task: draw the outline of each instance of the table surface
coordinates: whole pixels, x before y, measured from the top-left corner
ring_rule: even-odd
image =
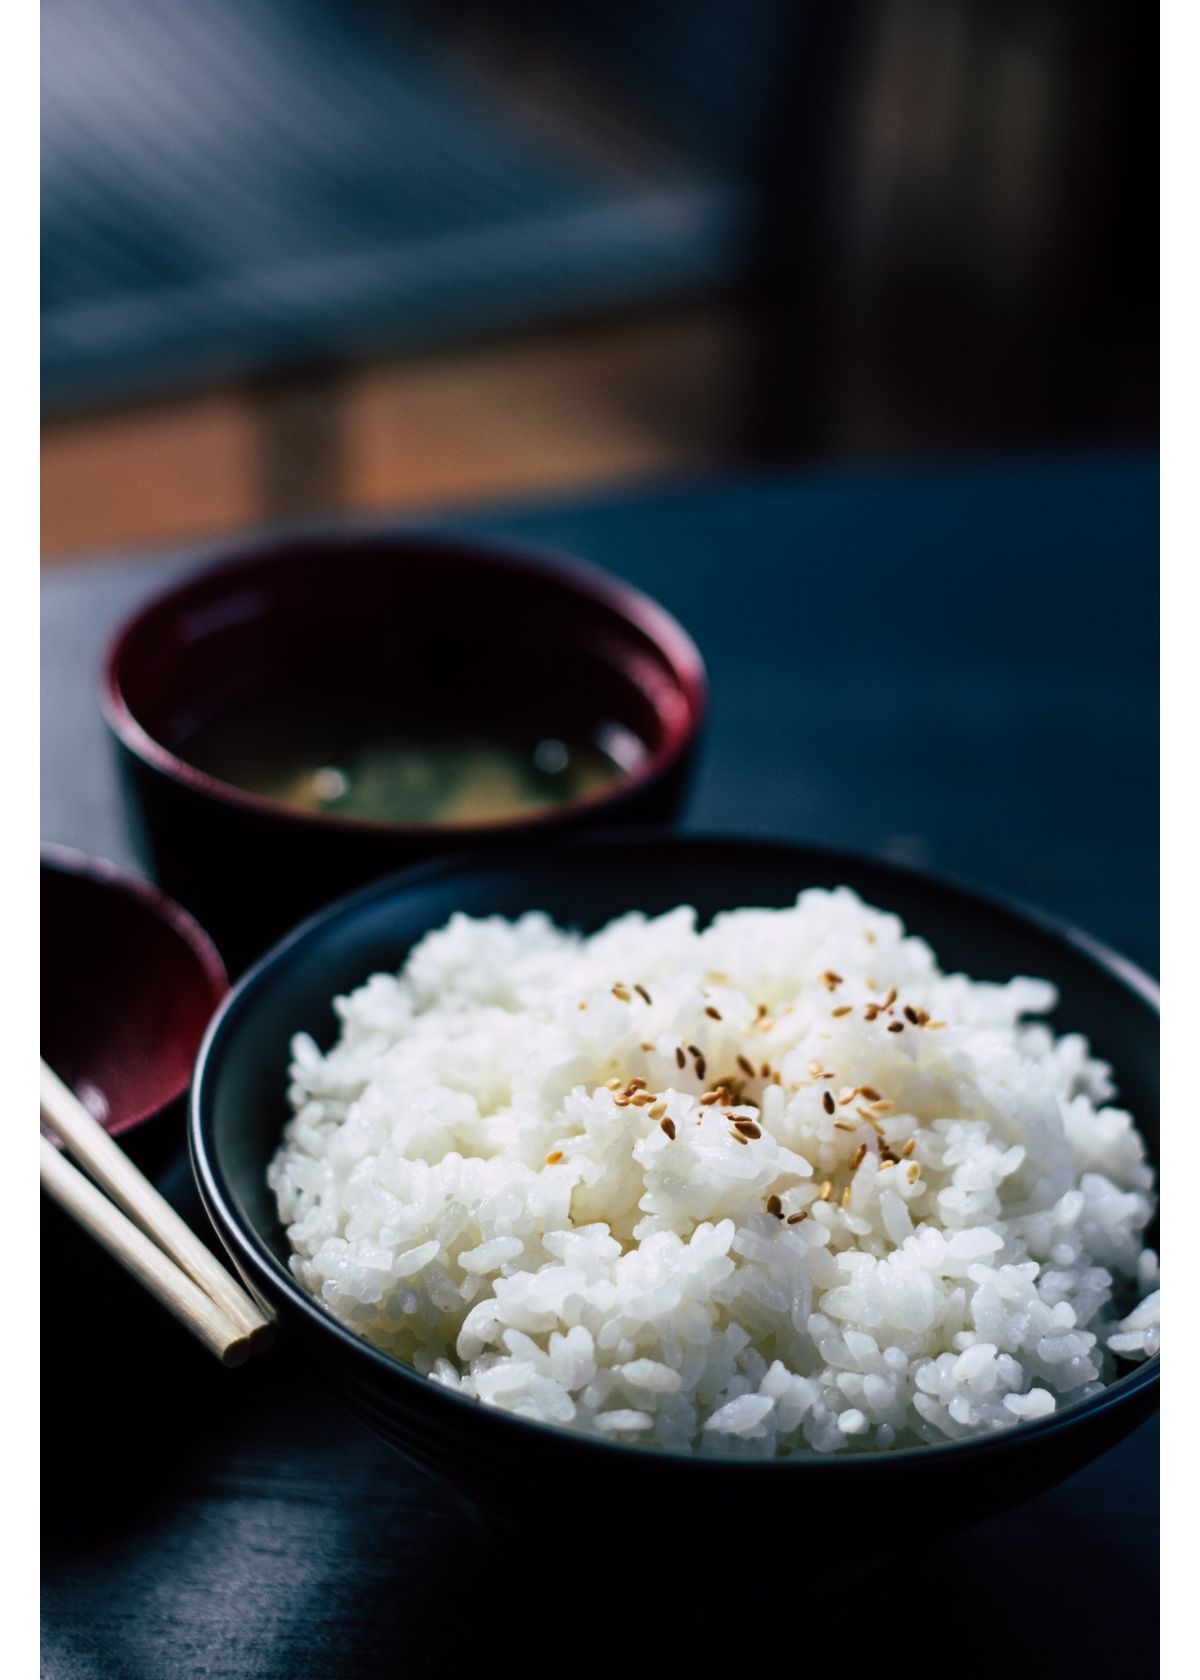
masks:
[[[671,608],[695,635],[712,675],[712,720],[686,827],[802,838],[879,853],[1015,894],[1080,925],[1153,968],[1157,949],[1157,470],[1150,459],[1111,457],[720,483],[444,518],[439,526],[524,538],[582,555],[636,582]],[[233,1374],[220,1371],[165,1318],[127,1293],[130,1329],[119,1357],[88,1315],[68,1353],[47,1335],[44,1374],[83,1389],[103,1426],[104,1452],[66,1446],[48,1455],[44,1489],[44,1672],[48,1677],[275,1676],[296,1680],[439,1672],[481,1635],[542,1673],[579,1662],[570,1631],[579,1589],[562,1543],[585,1519],[564,1508],[564,1533],[513,1551],[468,1506],[409,1466],[336,1405],[282,1350]],[[937,1638],[969,1652],[976,1674],[1002,1671],[1017,1649],[1038,1649],[1041,1673],[1152,1658],[1157,1609],[1157,1422],[1055,1491],[960,1537],[939,1536],[935,1513],[919,1513],[927,1561],[943,1591]],[[108,630],[130,606],[197,558],[181,552],[52,570],[43,585],[43,838],[131,862],[94,697],[98,657]],[[654,1644],[678,1656],[698,1624],[708,1644],[733,1618],[654,1592],[628,1557],[597,1564],[588,1580],[613,1600],[588,1621],[587,1650],[637,1665]],[[728,1537],[674,1536],[694,1575],[706,1547],[728,1553]],[[931,1652],[934,1630],[918,1614],[903,1637],[913,1662]],[[169,1194],[196,1213],[182,1157],[163,1176]],[[787,1604],[757,1620],[789,1647]],[[97,1297],[121,1282],[89,1256]],[[783,1534],[755,1539],[755,1551],[792,1545]],[[895,1561],[915,1581],[910,1538]],[[127,1356],[151,1341],[154,1363]],[[52,1225],[56,1257],[71,1235]]]

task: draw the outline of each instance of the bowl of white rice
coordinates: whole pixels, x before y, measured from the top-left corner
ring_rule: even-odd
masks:
[[[810,1494],[823,1501],[821,1526],[851,1532],[917,1473],[943,1524],[968,1521],[1040,1492],[1131,1430],[1157,1405],[1158,1267],[1156,1252],[1157,994],[1147,977],[1085,936],[957,887],[849,855],[755,841],[628,837],[584,842],[516,860],[435,865],[371,887],[306,924],[244,979],[211,1027],[193,1086],[192,1145],[200,1191],[225,1243],[324,1379],[398,1447],[496,1511],[534,1513],[571,1495],[617,1516],[625,1497],[669,1499],[691,1512],[741,1511]]]

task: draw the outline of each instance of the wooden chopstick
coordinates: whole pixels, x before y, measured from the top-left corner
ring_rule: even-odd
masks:
[[[248,1350],[268,1338],[272,1322],[268,1312],[236,1282],[55,1073],[43,1060],[40,1078],[40,1107],[43,1120],[98,1184],[162,1252],[220,1312],[223,1318],[249,1342]],[[55,1194],[66,1182],[60,1173],[46,1186]],[[96,1227],[96,1232],[113,1229],[110,1221]],[[75,1206],[63,1201],[68,1210],[75,1213]],[[43,1149],[43,1180],[47,1176]],[[87,1207],[95,1209],[90,1197],[86,1198]]]
[[[89,1233],[219,1358],[226,1367],[240,1365],[254,1349],[254,1337],[239,1326],[102,1193],[88,1178],[72,1165],[44,1134],[39,1138],[41,1186]]]

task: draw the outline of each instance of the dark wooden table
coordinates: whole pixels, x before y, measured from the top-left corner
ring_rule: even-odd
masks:
[[[897,1512],[895,1569],[841,1595],[806,1597],[804,1553],[784,1519],[772,1536],[675,1534],[667,1512],[637,1512],[625,1552],[591,1560],[585,1580],[571,1560],[588,1527],[565,1488],[561,1532],[517,1547],[371,1436],[280,1351],[236,1373],[221,1372],[165,1318],[126,1292],[129,1326],[116,1350],[100,1314],[119,1277],[84,1251],[86,1290],[64,1313],[54,1266],[71,1261],[71,1233],[51,1225],[45,1375],[95,1413],[101,1448],[70,1445],[47,1417],[44,1532],[44,1673],[53,1680],[239,1676],[307,1680],[446,1673],[486,1657],[548,1675],[612,1661],[637,1676],[649,1655],[710,1654],[739,1625],[762,1660],[865,1674],[897,1641],[902,1673],[945,1658],[982,1673],[1101,1671],[1154,1660],[1157,1595],[1157,1423],[1041,1500],[954,1537],[940,1535],[936,1511]],[[1157,475],[1152,461],[1117,456],[939,471],[724,484],[441,521],[566,547],[634,580],[669,605],[695,633],[713,676],[713,722],[687,825],[813,839],[882,853],[1011,892],[1075,921],[1153,968],[1157,950]],[[130,862],[93,695],[99,648],[118,616],[196,556],[177,554],[51,571],[43,589],[43,837]],[[788,1563],[786,1595],[763,1596],[748,1561],[773,1554]],[[195,1213],[185,1159],[163,1175],[168,1194]]]

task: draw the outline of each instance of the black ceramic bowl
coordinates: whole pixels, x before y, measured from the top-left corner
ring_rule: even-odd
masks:
[[[446,850],[498,848],[597,824],[670,821],[679,807],[705,712],[707,679],[697,649],[675,619],[637,590],[580,562],[499,543],[360,532],[301,539],[248,550],[187,578],[139,608],[114,634],[104,667],[101,704],[116,746],[125,804],[146,865],[162,885],[204,923],[235,970],[312,910],[368,880]],[[348,704],[365,729],[377,718],[414,731],[528,728],[543,736],[623,742],[629,761],[612,782],[585,796],[484,824],[399,823],[297,809],[209,774],[188,758],[197,732],[265,705],[317,733]]]
[[[1085,936],[963,889],[891,866],[814,848],[754,841],[624,836],[582,840],[534,855],[419,869],[356,894],[300,928],[247,975],[214,1021],[202,1050],[193,1091],[190,1136],[200,1192],[223,1241],[311,1359],[311,1367],[388,1440],[492,1510],[524,1515],[653,1511],[671,1528],[748,1510],[777,1512],[795,1499],[820,1516],[823,1541],[901,1533],[915,1504],[941,1530],[1001,1511],[1067,1477],[1136,1426],[1157,1404],[1158,1359],[1130,1371],[1101,1394],[996,1436],[887,1454],[764,1462],[689,1458],[602,1442],[526,1421],[457,1396],[375,1350],[338,1323],[293,1281],[264,1175],[286,1115],[284,1096],[290,1035],[301,1028],[327,1046],[337,1034],[329,1000],[379,969],[396,969],[414,941],[458,911],[512,915],[536,906],[563,923],[594,929],[630,907],[656,913],[686,901],[707,918],[727,907],[788,905],[803,886],[848,884],[931,941],[945,967],[996,980],[1022,973],[1050,978],[1062,991],[1055,1027],[1083,1030],[1116,1071],[1122,1099],[1136,1115],[1153,1156],[1158,1140],[1158,1025],[1156,988],[1139,970]]]

